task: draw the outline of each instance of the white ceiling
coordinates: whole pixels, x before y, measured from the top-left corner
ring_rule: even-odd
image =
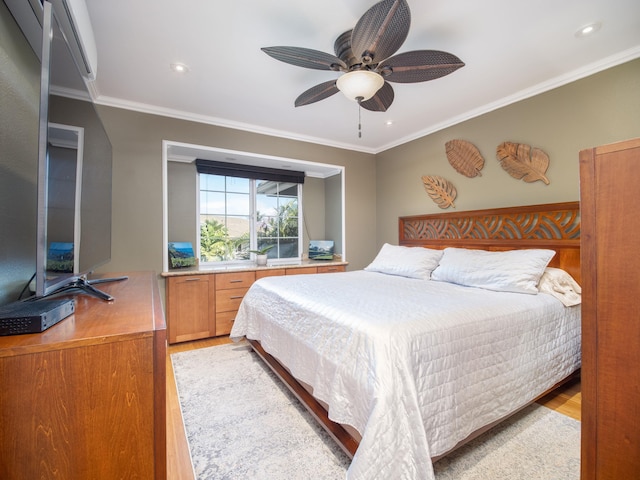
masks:
[[[635,58],[640,57],[640,1],[636,0],[421,0],[409,0],[413,22],[406,42],[397,52],[422,49],[442,50],[455,54],[467,65],[448,76],[428,82],[413,84],[394,84],[395,100],[386,113],[362,111],[362,138],[357,138],[358,107],[340,93],[312,105],[294,108],[294,100],[300,93],[317,84],[337,77],[339,73],[305,69],[280,62],[261,52],[260,47],[285,45],[304,47],[332,53],[336,36],[351,28],[375,0],[234,0],[86,0],[96,39],[98,54],[98,76],[92,87],[98,103],[362,151],[376,153],[494,109]],[[579,38],[574,34],[580,27],[598,21],[602,28],[592,36]],[[188,73],[180,75],[170,70],[170,64],[178,62],[188,65]]]

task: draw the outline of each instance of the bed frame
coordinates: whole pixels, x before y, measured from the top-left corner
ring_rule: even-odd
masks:
[[[564,269],[580,283],[580,215],[578,202],[550,204],[411,216],[399,217],[399,244],[405,246],[421,246],[431,248],[457,247],[464,248],[475,248],[495,251],[528,248],[549,248],[557,252],[549,265]],[[330,420],[326,410],[277,360],[263,349],[258,341],[248,340],[253,349],[301,402],[349,456],[353,458],[359,442],[342,426]],[[454,448],[461,446],[499,423],[503,419],[473,433]],[[537,400],[567,381],[579,376],[579,370],[539,396]]]

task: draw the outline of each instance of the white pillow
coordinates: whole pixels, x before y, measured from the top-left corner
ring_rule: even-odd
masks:
[[[431,272],[438,266],[438,262],[443,254],[442,250],[438,250],[419,247],[408,247],[391,245],[386,242],[371,264],[367,266],[364,270],[419,279],[430,280]]]
[[[581,287],[569,273],[559,268],[547,267],[539,281],[538,288],[540,292],[547,293],[552,295],[557,298],[566,306],[573,306],[581,303]]]
[[[497,291],[534,294],[538,293],[537,285],[548,263],[555,254],[554,250],[532,249],[501,251],[491,251],[456,248],[446,248],[438,266],[432,274],[432,280],[447,282]]]

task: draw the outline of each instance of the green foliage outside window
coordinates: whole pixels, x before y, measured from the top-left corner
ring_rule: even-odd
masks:
[[[258,227],[258,237],[270,237],[274,238],[283,237],[298,237],[298,204],[296,200],[292,200],[285,204],[279,206],[277,210],[277,216],[269,216],[257,213]]]
[[[208,219],[200,226],[200,253],[201,261],[205,262],[234,260],[238,258],[238,254],[249,248],[249,235],[246,234],[239,238],[229,238],[227,227],[222,223],[213,219]]]
[[[275,216],[256,212],[256,224],[257,246],[258,250],[269,249],[268,254],[270,258],[287,258],[298,255],[298,236],[299,232],[298,211],[298,201],[297,197],[275,207]],[[213,262],[249,259],[250,250],[250,236],[248,232],[239,237],[231,237],[225,224],[215,219],[207,218],[200,226],[200,262]],[[280,197],[281,202],[285,201],[287,197]]]

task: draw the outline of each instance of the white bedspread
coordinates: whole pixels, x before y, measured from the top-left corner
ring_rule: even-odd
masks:
[[[246,337],[260,341],[265,350],[280,360],[295,377],[313,386],[315,396],[329,405],[329,417],[336,422],[352,425],[363,437],[347,474],[348,479],[434,479],[430,458],[445,453],[472,432],[514,411],[580,367],[580,307],[566,307],[549,294],[533,295],[495,292],[440,282],[411,279],[372,272],[357,271],[345,273],[264,278],[253,284],[242,303],[231,333],[232,338]]]

